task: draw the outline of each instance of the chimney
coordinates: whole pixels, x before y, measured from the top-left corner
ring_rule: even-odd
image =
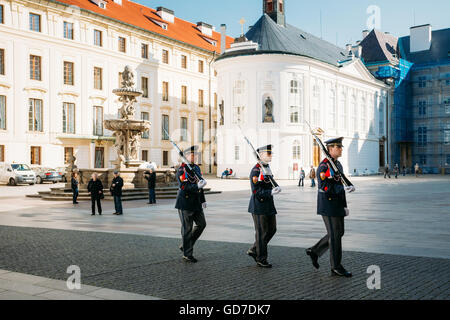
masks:
[[[163,20],[172,23],[174,22],[174,11],[163,7],[158,7],[157,9],[157,13],[161,18]]]
[[[349,51],[353,50],[352,49],[352,44],[346,44],[346,50],[348,55]]]
[[[221,24],[221,47],[220,52],[221,54],[225,53],[226,47],[226,24]]]
[[[369,33],[370,32],[366,29],[367,30],[363,30],[362,33],[362,38],[364,41],[364,39]]]
[[[415,26],[410,28],[410,53],[415,52],[429,50],[431,45],[432,35],[432,29],[430,24],[426,24],[426,25]]]
[[[202,34],[206,35],[210,37],[212,36],[212,29],[213,29],[212,25],[210,25],[206,23],[202,22],[198,22],[197,24],[197,28],[202,32]]]
[[[356,58],[361,58],[362,54],[362,47],[357,41],[357,45],[356,45],[352,47],[352,52]]]

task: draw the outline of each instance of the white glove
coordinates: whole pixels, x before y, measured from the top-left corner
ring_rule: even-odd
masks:
[[[197,183],[199,189],[204,188],[206,186],[207,182],[203,179],[199,181],[198,184]]]
[[[345,212],[345,216],[348,216],[349,214],[349,209],[348,208],[344,208]]]
[[[207,208],[207,203],[205,202],[203,203],[202,204],[202,208],[205,209]]]
[[[273,195],[277,194],[281,192],[281,188],[279,186],[274,188],[273,187],[271,194]]]
[[[345,188],[344,186],[345,191],[350,193],[355,191],[355,187],[353,186],[346,186]]]

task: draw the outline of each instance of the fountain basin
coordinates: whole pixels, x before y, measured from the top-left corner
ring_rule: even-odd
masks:
[[[148,131],[150,128],[150,122],[147,120],[132,120],[116,119],[113,119],[109,120],[104,120],[104,124],[106,129],[113,131],[124,131],[126,130],[143,132]]]

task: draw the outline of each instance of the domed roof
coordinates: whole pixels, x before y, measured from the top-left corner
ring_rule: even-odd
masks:
[[[249,29],[245,36],[248,40],[259,44],[258,50],[239,50],[226,53],[220,56],[217,60],[244,55],[269,54],[286,54],[304,56],[312,58],[333,65],[338,66],[339,62],[346,59],[345,49],[339,47],[288,24],[285,27],[272,20],[266,13]]]

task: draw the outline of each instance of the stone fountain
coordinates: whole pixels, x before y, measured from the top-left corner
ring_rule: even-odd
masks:
[[[116,169],[121,172],[121,176],[124,180],[124,188],[135,188],[133,181],[138,171],[138,168],[143,162],[138,159],[138,146],[143,133],[151,128],[149,120],[135,120],[135,108],[136,98],[143,94],[135,88],[134,76],[130,66],[126,66],[122,74],[121,88],[112,90],[117,95],[122,105],[119,109],[119,119],[112,119],[104,121],[105,128],[112,131],[116,139],[115,144],[117,155]]]

